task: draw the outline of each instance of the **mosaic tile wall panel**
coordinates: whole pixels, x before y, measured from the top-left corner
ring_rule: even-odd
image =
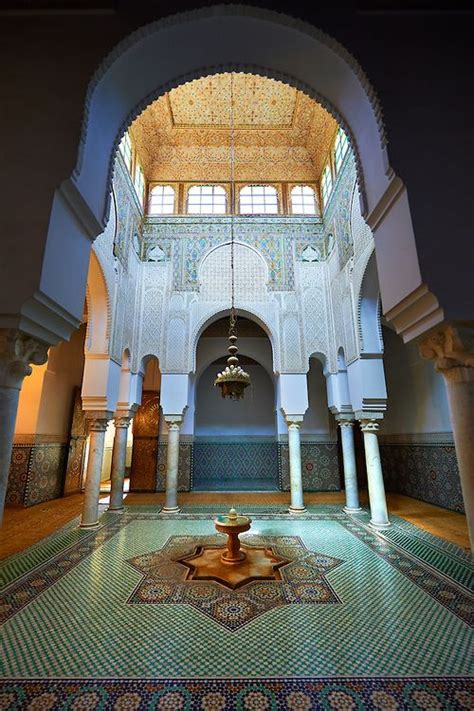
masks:
[[[82,485],[83,461],[85,448],[87,440],[87,436],[72,436],[70,441],[68,453],[64,490],[64,495],[80,492]]]
[[[454,445],[448,445],[439,446],[423,445],[383,444],[381,448],[382,466],[387,490],[407,495],[443,507],[457,511],[464,512],[464,506]]]
[[[13,447],[10,468],[6,497],[6,504],[11,505],[20,506],[24,505],[25,495],[28,477],[28,470],[32,446],[28,445],[14,444]]]
[[[33,447],[30,458],[28,481],[25,497],[25,506],[30,506],[60,497],[63,491],[65,472],[67,460],[68,448],[66,444],[41,444]]]
[[[340,473],[337,443],[321,443],[301,442],[301,452],[303,483],[304,490],[311,491],[337,491],[341,489]],[[288,444],[279,444],[280,487],[285,491],[290,491],[289,453]]]
[[[180,443],[179,449],[178,470],[178,491],[189,491],[191,487],[193,463],[193,445],[190,443]],[[167,444],[159,442],[157,448],[156,491],[165,491],[166,486],[166,472]]]
[[[224,442],[220,443],[194,442],[194,461],[193,482],[198,482],[204,480],[229,480],[238,478],[242,480],[268,480],[277,482],[278,478],[278,445],[274,442]]]
[[[30,445],[14,445],[12,453],[10,473],[6,498],[7,504],[13,505],[30,506],[62,496],[68,449],[67,444],[41,444]]]

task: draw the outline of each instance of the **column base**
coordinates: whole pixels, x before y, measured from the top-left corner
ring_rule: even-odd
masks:
[[[79,525],[79,528],[94,528],[99,526],[99,521],[97,520],[96,522],[92,523],[82,523],[82,521]]]
[[[355,508],[344,506],[343,508],[343,512],[350,514],[353,513],[358,513],[362,512],[363,509],[361,507]]]
[[[109,512],[116,513],[123,513],[124,511],[124,507],[122,506],[120,507],[110,507],[106,510]]]
[[[371,520],[370,519],[369,526],[371,528],[377,530],[381,529],[385,529],[391,526],[390,522],[383,523],[375,522]]]
[[[178,506],[174,507],[165,507],[167,506],[163,507],[162,506],[161,513],[176,514],[178,514],[179,513],[181,509]]]
[[[294,507],[290,506],[287,511],[291,514],[297,515],[307,513],[307,511],[306,507]]]

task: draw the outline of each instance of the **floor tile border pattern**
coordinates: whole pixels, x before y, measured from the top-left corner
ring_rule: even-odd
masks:
[[[336,513],[305,514],[304,520],[330,520],[337,521],[353,535],[371,548],[373,551],[448,610],[471,626],[474,626],[474,599],[469,590],[416,556],[401,550],[398,545],[370,530],[361,517],[349,516],[342,512]],[[0,597],[0,624],[8,620],[80,563],[85,558],[96,550],[133,520],[177,520],[176,515],[169,514],[137,513],[127,512],[121,515],[105,514],[101,520],[103,524],[88,537],[60,552],[51,560],[25,573],[7,586]],[[180,514],[178,520],[205,520],[209,518],[209,514]],[[271,520],[275,514],[261,514],[253,517],[257,520]],[[296,520],[291,514],[280,514],[281,519]]]
[[[0,706],[6,711],[27,708],[55,710],[60,709],[126,709],[130,711],[141,709],[198,709],[215,711],[238,709],[286,709],[303,711],[307,709],[450,709],[458,711],[474,708],[474,682],[467,677],[421,677],[370,677],[284,678],[194,679],[190,678],[160,679],[50,679],[46,680],[18,679],[7,680],[0,688]]]

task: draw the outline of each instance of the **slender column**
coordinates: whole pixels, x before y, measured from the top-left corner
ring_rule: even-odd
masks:
[[[364,443],[367,472],[369,500],[371,513],[370,525],[375,528],[384,528],[390,525],[387,508],[379,448],[377,435],[379,424],[376,420],[370,419],[363,419],[360,426],[364,436]]]
[[[118,512],[123,511],[123,492],[125,472],[126,455],[128,430],[130,424],[131,418],[129,413],[118,413],[114,419],[115,433],[112,455],[111,476],[111,488],[109,508],[108,510]]]
[[[14,329],[0,329],[0,526],[3,518],[3,513],[12,455],[13,441],[20,392],[24,377],[30,375],[32,371],[30,364],[40,365],[46,362],[48,346],[37,341]]]
[[[179,439],[180,427],[182,423],[182,418],[178,416],[165,416],[165,420],[168,425],[167,458],[166,489],[166,494],[165,505],[162,510],[167,513],[179,513],[179,508],[177,499],[178,481],[179,449]]]
[[[112,416],[112,412],[101,412],[94,415],[88,412],[90,438],[83,507],[83,511],[80,526],[86,528],[98,525],[99,502],[101,474],[104,450],[105,436],[108,422]]]
[[[353,432],[354,420],[350,419],[342,419],[342,415],[341,419],[337,418],[341,433],[345,490],[346,504],[343,510],[348,513],[352,513],[361,511],[358,492],[357,475]]]
[[[420,344],[420,356],[434,361],[436,370],[443,374],[447,390],[448,400],[463,498],[472,552],[474,552],[474,446],[473,442],[474,426],[474,326],[467,324],[447,324]]]
[[[289,453],[290,482],[291,503],[289,509],[289,513],[299,514],[307,511],[304,505],[303,492],[301,458],[300,427],[304,416],[287,416]]]

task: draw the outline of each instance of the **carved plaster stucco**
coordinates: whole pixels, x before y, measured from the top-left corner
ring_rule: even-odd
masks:
[[[316,353],[324,358],[328,372],[337,372],[337,350],[343,347],[347,364],[359,356],[360,348],[357,333],[357,301],[363,277],[373,246],[372,236],[362,219],[355,189],[356,178],[354,161],[348,159],[335,186],[333,195],[323,218],[240,216],[234,218],[236,277],[236,307],[244,314],[264,325],[272,343],[274,371],[279,372],[306,372],[310,356]],[[120,358],[125,346],[131,350],[132,371],[138,370],[145,355],[156,355],[163,372],[192,372],[195,367],[195,353],[199,334],[207,323],[227,313],[230,306],[230,218],[226,216],[167,216],[162,218],[150,218],[144,221],[140,261],[131,248],[130,220],[119,222],[117,241],[128,242],[130,255],[124,262],[112,253],[112,245],[108,237],[109,265],[114,264],[116,285],[113,351]],[[354,255],[341,257],[348,244],[354,251]]]
[[[276,80],[251,74],[235,73],[234,77],[235,177],[236,181],[253,181],[266,180],[313,181],[319,178],[337,127],[335,120],[324,108],[295,88]],[[225,181],[230,179],[230,93],[231,73],[224,73],[202,78],[182,85],[152,103],[133,124],[131,130],[147,178],[152,181]]]

